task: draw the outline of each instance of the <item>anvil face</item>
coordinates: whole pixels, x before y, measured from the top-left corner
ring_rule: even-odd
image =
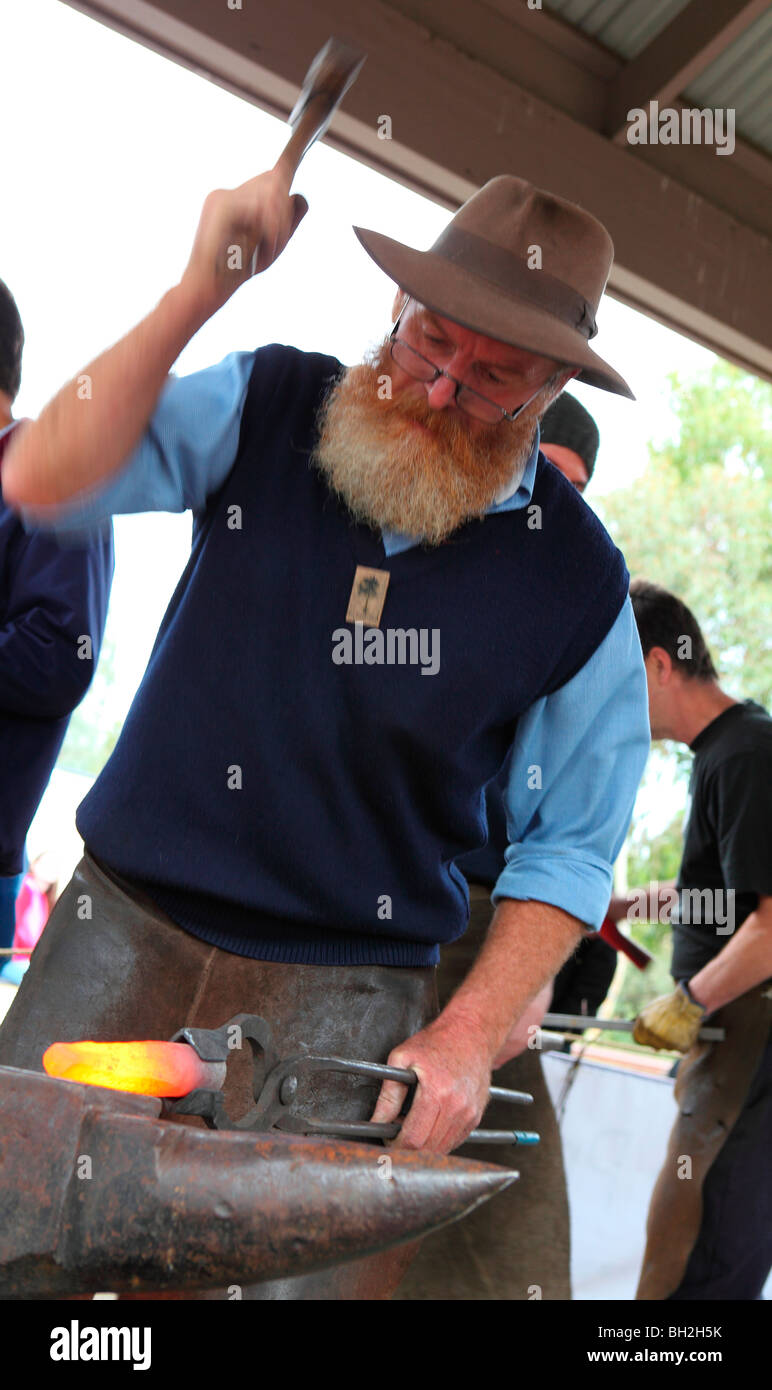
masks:
[[[0,1298],[46,1298],[107,1289],[119,1292],[210,1289],[300,1274],[398,1246],[460,1216],[514,1180],[518,1174],[489,1165],[339,1140],[204,1130],[160,1118],[160,1100],[62,1081],[34,1072],[0,1066]]]

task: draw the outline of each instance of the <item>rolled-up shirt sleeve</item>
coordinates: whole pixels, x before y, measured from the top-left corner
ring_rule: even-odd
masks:
[[[504,797],[509,841],[505,865],[491,896],[495,904],[503,899],[538,900],[561,908],[592,928],[599,927],[607,911],[612,885],[612,866],[622,846],[650,746],[647,689],[643,657],[629,596],[609,633],[580,671],[558,691],[534,703],[521,719],[509,761]]]
[[[84,540],[94,533],[107,530],[112,515],[157,511],[179,512],[204,510],[207,498],[218,489],[235,463],[244,403],[255,352],[233,352],[216,365],[180,378],[171,376],[164,387],[141,440],[118,471],[102,485],[56,507],[23,508],[20,513],[26,530],[44,529],[68,540]]]

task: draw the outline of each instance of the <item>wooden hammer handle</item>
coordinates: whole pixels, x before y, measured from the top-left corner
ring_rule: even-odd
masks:
[[[311,100],[296,124],[291,136],[274,167],[276,171],[281,172],[285,178],[289,189],[304,155],[311,142],[326,129],[330,115],[324,125],[320,127],[320,103],[325,107],[329,105],[329,100],[322,95]]]

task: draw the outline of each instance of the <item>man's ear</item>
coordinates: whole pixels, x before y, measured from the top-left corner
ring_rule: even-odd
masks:
[[[580,369],[560,365],[550,380],[552,393],[550,397],[550,405],[555,401],[566,387],[570,380],[577,375]]]
[[[650,649],[646,662],[650,662],[657,683],[661,685],[669,684],[673,673],[673,662],[669,653],[663,647],[655,646]]]
[[[577,374],[579,369],[572,370],[572,369],[560,367],[549,380],[542,389],[549,389],[549,394],[547,403],[542,409],[542,415],[558,398],[570,379]]]

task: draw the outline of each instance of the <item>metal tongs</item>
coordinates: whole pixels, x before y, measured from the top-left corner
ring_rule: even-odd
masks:
[[[260,1016],[240,1013],[217,1029],[182,1028],[170,1041],[192,1045],[202,1062],[227,1064],[234,1052],[234,1037],[250,1046],[253,1056],[252,1094],[255,1104],[237,1120],[228,1114],[222,1089],[198,1089],[179,1099],[164,1101],[164,1114],[190,1114],[202,1116],[209,1128],[261,1132],[276,1131],[296,1135],[318,1135],[354,1139],[394,1139],[402,1128],[399,1121],[388,1123],[329,1121],[291,1110],[302,1095],[303,1083],[318,1073],[337,1072],[379,1081],[392,1080],[414,1088],[419,1080],[413,1071],[370,1062],[310,1054],[302,1054],[278,1060],[269,1023]],[[538,1144],[540,1135],[527,1130],[474,1130],[464,1142],[487,1144]],[[491,1086],[489,1100],[523,1105],[534,1102],[531,1094]]]

